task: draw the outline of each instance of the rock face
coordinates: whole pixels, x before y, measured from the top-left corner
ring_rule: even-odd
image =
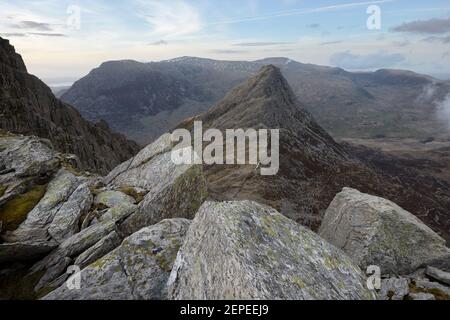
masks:
[[[376,265],[380,267],[383,274],[407,274],[426,264],[432,263],[437,260],[450,260],[450,251],[445,245],[445,240],[438,235],[414,216],[390,201],[377,197],[371,196],[349,188],[345,188],[342,192],[338,194],[330,205],[323,220],[319,234],[326,240],[345,251],[363,269],[370,265]]]
[[[360,269],[342,252],[324,241],[315,234],[283,216],[272,208],[248,201],[240,202],[207,202],[201,207],[188,232],[184,243],[178,255],[169,280],[169,298],[174,299],[348,299],[372,299],[376,296],[366,288],[365,278]]]
[[[49,139],[57,150],[64,153],[76,154],[80,159],[84,168],[105,173],[121,162],[135,154],[140,149],[137,144],[128,140],[124,136],[114,133],[104,124],[95,125],[83,119],[79,113],[72,107],[56,99],[49,88],[37,78],[27,73],[24,62],[7,40],[0,38],[0,107],[2,111],[0,117],[0,128],[7,131],[29,135],[34,135]]]
[[[188,229],[190,221],[184,219],[174,219],[163,221],[153,226],[145,228],[125,239],[120,246],[105,256],[81,271],[81,282],[82,286],[80,290],[70,290],[64,285],[46,296],[44,300],[131,300],[142,300],[165,299],[167,295],[166,284],[174,261],[179,248]]]

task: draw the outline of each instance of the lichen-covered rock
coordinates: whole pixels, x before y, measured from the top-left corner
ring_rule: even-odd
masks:
[[[172,146],[170,134],[165,134],[153,143],[148,145],[143,149],[133,158],[126,161],[115,168],[105,177],[104,182],[106,185],[110,185],[123,186],[121,185],[137,186],[141,184],[144,186],[148,185],[148,179],[143,179],[143,181],[139,181],[140,172],[139,168],[147,163],[156,156],[169,152]]]
[[[169,134],[165,134],[152,144],[143,149],[138,155],[114,169],[104,180],[108,189],[117,190],[128,188],[137,188],[144,191],[145,196],[139,204],[138,209],[120,224],[120,228],[123,233],[129,235],[143,228],[157,223],[163,219],[180,218],[192,219],[200,206],[206,198],[207,191],[202,166],[193,164],[176,165],[171,159],[171,140]]]
[[[445,245],[446,241],[424,224],[412,214],[404,210],[392,202],[381,198],[361,193],[355,189],[345,188],[337,195],[326,212],[319,233],[325,240],[342,249],[363,269],[370,265],[376,265],[380,267],[383,274],[407,274],[413,272],[419,267],[440,259],[450,259],[450,251]]]
[[[375,294],[367,289],[365,277],[359,268],[342,252],[323,240],[317,235],[280,214],[272,208],[250,201],[217,203],[208,201],[201,207],[188,232],[184,243],[179,252],[169,280],[169,299],[292,299],[296,300],[323,299],[375,299]]]
[[[78,256],[74,263],[74,265],[82,269],[101,258],[116,248],[120,245],[123,239],[118,235],[116,231],[112,231],[112,232],[103,238],[94,245]]]
[[[25,221],[20,225],[18,229],[6,235],[5,239],[9,242],[44,241],[49,239],[48,234],[48,229],[61,208],[74,192],[81,183],[81,179],[73,174],[63,169],[61,169],[56,176],[50,183],[44,196],[36,206],[28,215]],[[58,219],[61,219],[65,212],[61,212]],[[50,239],[51,242],[58,243],[56,239]],[[72,206],[77,204],[71,202]],[[89,198],[90,196],[86,194],[85,196]]]
[[[70,196],[68,200],[62,204],[62,205],[56,213],[48,228],[49,235],[59,243],[61,243],[65,240],[79,231],[79,224],[81,216],[87,213],[91,207],[93,199],[93,197],[87,183],[84,183],[77,188]]]
[[[52,148],[50,141],[33,137],[28,137],[17,135],[2,135],[0,142],[0,167],[2,167],[3,174],[0,177],[0,183],[4,183],[16,179],[26,177],[37,177],[41,175],[48,176],[55,172],[59,166],[60,160],[57,153]]]
[[[70,290],[64,285],[43,298],[49,300],[117,300],[121,299],[138,300],[165,299],[167,292],[166,285],[174,260],[189,226],[189,221],[184,219],[172,219],[163,221],[153,226],[143,229],[124,240],[119,247],[81,271],[81,290]]]
[[[118,191],[104,191],[97,195],[94,202],[97,205],[103,205],[110,208],[118,206],[124,203],[133,204],[135,203],[135,201],[131,196],[127,195],[122,192]]]

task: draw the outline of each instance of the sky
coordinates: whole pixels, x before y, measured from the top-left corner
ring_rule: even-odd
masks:
[[[352,71],[362,71],[390,68],[406,69],[437,76],[450,78],[450,2],[446,0],[383,0],[379,1],[331,0],[132,0],[128,1],[104,0],[0,0],[0,36],[9,39],[23,57],[30,72],[36,75],[51,85],[64,85],[82,77],[103,62],[111,60],[131,59],[144,62],[165,60],[183,56],[193,56],[224,60],[255,60],[267,57],[286,57],[305,63],[336,66]]]

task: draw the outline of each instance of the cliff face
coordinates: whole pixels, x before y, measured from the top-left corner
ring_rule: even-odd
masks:
[[[79,157],[84,168],[104,173],[111,169],[118,164],[134,155],[140,148],[135,142],[127,140],[123,135],[112,132],[104,122],[93,124],[82,118],[76,109],[58,100],[47,86],[35,76],[28,74],[26,67],[20,55],[16,53],[14,47],[10,45],[8,40],[0,38],[0,128],[11,132],[29,135],[36,135],[40,137],[49,139],[59,152],[75,154]]]

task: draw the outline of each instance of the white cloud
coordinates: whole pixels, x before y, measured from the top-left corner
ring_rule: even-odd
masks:
[[[145,10],[144,17],[147,22],[151,25],[153,35],[167,38],[176,37],[193,34],[201,30],[202,26],[201,18],[199,12],[192,6],[185,1],[175,0],[169,1],[139,1]]]

